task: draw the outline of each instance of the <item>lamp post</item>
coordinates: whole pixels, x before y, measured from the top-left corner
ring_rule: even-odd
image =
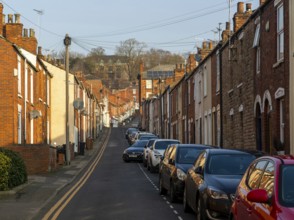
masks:
[[[70,165],[70,156],[69,137],[69,46],[71,43],[71,39],[67,33],[64,40],[64,42],[66,53],[65,59],[66,75],[66,165]]]

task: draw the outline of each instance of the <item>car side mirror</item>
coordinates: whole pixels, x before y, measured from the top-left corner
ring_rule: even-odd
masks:
[[[145,150],[147,147],[148,146],[144,146]]]
[[[267,203],[269,202],[269,198],[266,190],[262,189],[255,189],[251,191],[247,194],[247,199],[252,202],[261,203]]]
[[[170,158],[169,160],[169,164],[174,165],[175,165],[175,161],[174,160]]]
[[[200,166],[199,166],[195,169],[195,173],[202,175],[203,175],[203,168]]]

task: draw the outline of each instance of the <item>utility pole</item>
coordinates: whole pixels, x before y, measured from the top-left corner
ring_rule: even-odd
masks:
[[[67,33],[64,39],[64,43],[66,52],[65,57],[66,78],[66,153],[66,165],[70,165],[70,155],[69,136],[69,47],[71,43],[71,39]]]

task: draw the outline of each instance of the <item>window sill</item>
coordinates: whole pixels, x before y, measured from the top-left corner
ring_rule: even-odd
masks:
[[[284,63],[284,58],[276,62],[273,66],[273,68],[277,68],[278,67],[283,63]]]
[[[18,94],[18,98],[22,98],[21,99],[23,98],[21,94]]]

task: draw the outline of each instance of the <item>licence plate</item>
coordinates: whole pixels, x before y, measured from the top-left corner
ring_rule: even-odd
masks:
[[[129,155],[129,157],[136,158],[138,156],[136,155]]]

